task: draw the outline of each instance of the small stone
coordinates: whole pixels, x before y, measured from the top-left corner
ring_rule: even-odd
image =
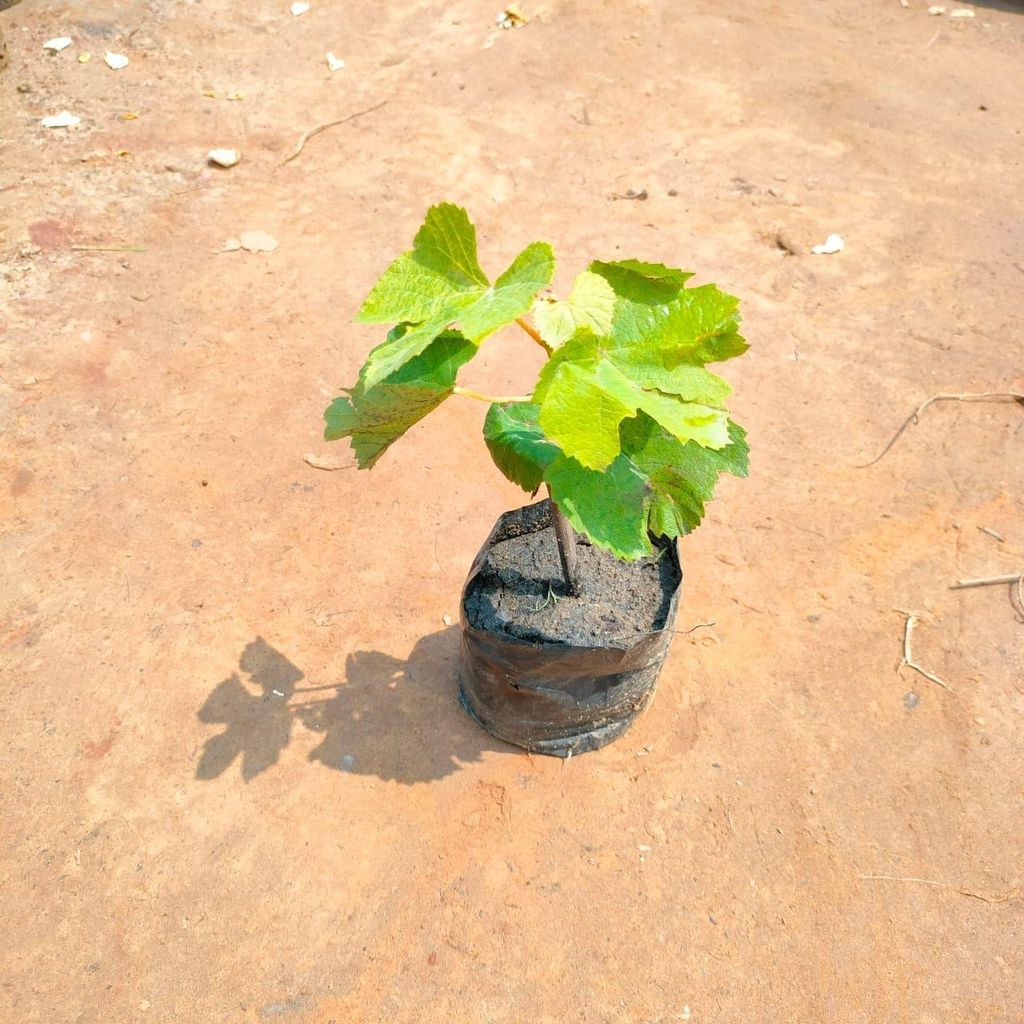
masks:
[[[264,231],[253,230],[242,232],[239,237],[240,247],[249,252],[274,252],[278,246],[277,240]]]
[[[208,161],[217,165],[223,168],[230,168],[234,166],[239,162],[240,154],[235,149],[225,149],[219,148],[209,150],[207,154]]]
[[[920,701],[920,697],[917,693],[910,691],[904,696],[903,701],[904,706],[909,710],[912,710],[917,707]]]

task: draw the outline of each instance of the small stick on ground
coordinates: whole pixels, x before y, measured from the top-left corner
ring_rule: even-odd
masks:
[[[946,883],[934,880],[915,877],[883,875],[857,875],[858,880],[889,881],[919,883],[939,887],[945,887]]]
[[[1024,575],[1024,569],[1023,571],[998,576],[961,580],[950,586],[950,589],[961,589],[993,585],[1017,583]]]
[[[957,888],[958,893],[975,898],[987,903],[1002,903],[1011,901],[1024,895],[1024,890],[1019,889],[1010,891],[999,895],[995,895],[964,888]]]
[[[981,532],[995,539],[1000,543],[1004,542],[1005,538],[993,529],[980,525],[976,528]]]
[[[319,456],[313,453],[308,453],[303,456],[303,460],[306,464],[315,469],[327,471],[333,471],[356,468],[354,466],[328,457]]]
[[[1024,890],[1020,889],[1011,890],[1006,893],[996,895],[971,889],[954,884],[923,878],[902,876],[880,875],[857,875],[858,880],[887,881],[906,883],[917,883],[935,887],[953,889],[959,894],[975,898],[987,903],[997,904],[1011,901],[1024,895]]]
[[[917,621],[917,614],[896,609],[907,616],[905,628],[902,659],[899,667],[905,665],[913,669],[931,681],[950,692],[954,692],[950,686],[941,678],[925,669],[914,661],[911,651],[911,635],[913,627]]]
[[[727,805],[723,798],[719,795],[719,799],[722,805],[725,818],[730,830],[734,836],[739,836],[734,825]]]
[[[387,99],[369,108],[359,111],[337,120],[319,125],[302,134],[295,149],[291,154],[281,161],[278,167],[282,167],[298,157],[302,152],[307,142],[315,136],[329,129],[349,122],[381,108],[386,104]]]
[[[1004,584],[1010,584],[1009,600],[1018,621],[1024,621],[1021,617],[1024,617],[1024,570],[1017,573],[957,581],[949,589],[962,589]]]
[[[859,465],[855,468],[867,468],[879,462],[892,448],[910,424],[917,424],[922,413],[932,404],[943,401],[972,402],[993,401],[991,402],[1013,401],[1024,406],[1024,394],[1015,392],[997,392],[993,393],[945,393],[932,396],[919,405],[901,425],[885,447],[874,459],[867,463]]]

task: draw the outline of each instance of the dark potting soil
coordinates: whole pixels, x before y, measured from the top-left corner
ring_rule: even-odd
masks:
[[[617,646],[665,626],[672,596],[682,577],[669,550],[656,549],[655,557],[625,563],[579,536],[577,542],[582,587],[580,597],[569,597],[562,575],[556,537],[550,524],[547,502],[525,508],[523,525],[528,531],[493,544],[483,565],[467,590],[465,608],[470,626],[526,641],[569,644],[576,646]]]

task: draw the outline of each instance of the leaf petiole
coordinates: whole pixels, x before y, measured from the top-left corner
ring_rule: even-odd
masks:
[[[481,393],[471,389],[459,386],[454,386],[451,393],[491,404],[522,403],[531,401],[531,396],[493,396]]]
[[[550,355],[554,351],[543,339],[537,330],[523,318],[521,317],[516,319],[516,324]]]

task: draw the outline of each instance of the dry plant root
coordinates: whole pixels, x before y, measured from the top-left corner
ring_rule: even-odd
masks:
[[[914,661],[911,651],[911,634],[918,617],[916,613],[908,612],[896,609],[907,616],[903,644],[903,652],[899,667],[907,666],[919,673],[923,676],[949,692],[954,692],[946,682]]]
[[[901,425],[882,451],[872,461],[860,465],[855,468],[867,468],[876,464],[889,452],[910,424],[917,424],[922,413],[933,404],[944,401],[969,402],[989,402],[1012,401],[1024,406],[1024,394],[1015,392],[994,392],[992,393],[945,393],[932,396],[919,405]]]

